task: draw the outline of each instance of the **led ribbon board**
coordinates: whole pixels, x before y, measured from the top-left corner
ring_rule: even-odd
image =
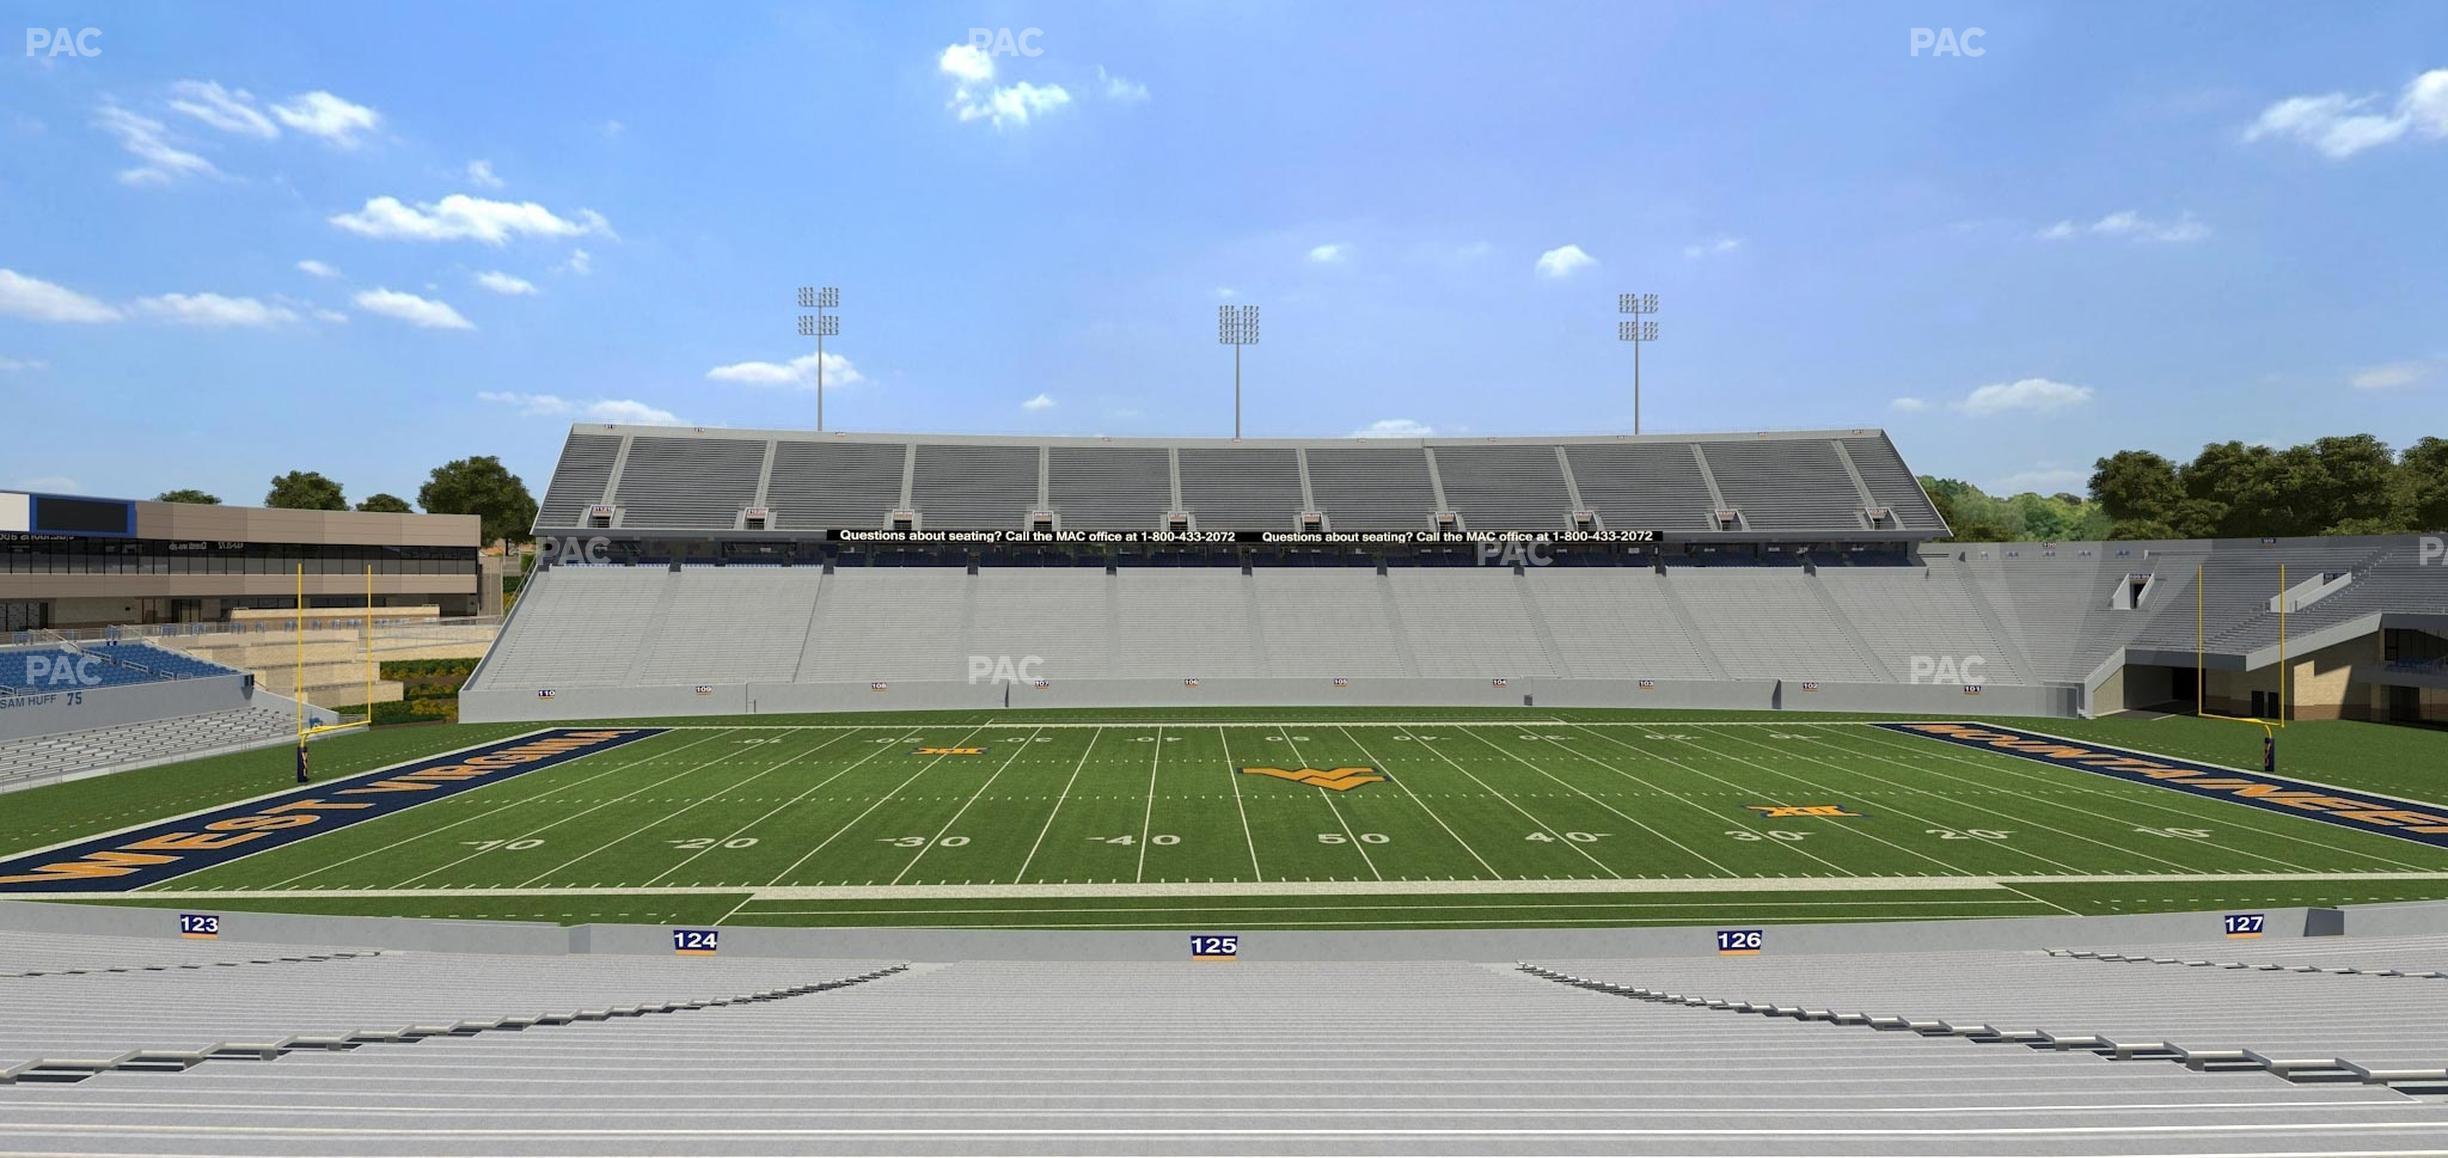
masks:
[[[315,785],[0,861],[0,893],[125,892],[368,820],[662,734],[661,728],[562,728],[474,747],[327,784]]]
[[[2448,807],[2237,770],[1985,724],[1955,723],[1886,723],[1875,726],[1972,749],[2000,753],[2080,771],[2163,788],[2448,849]]]

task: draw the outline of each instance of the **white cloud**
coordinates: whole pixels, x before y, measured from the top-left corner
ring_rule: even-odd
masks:
[[[1021,408],[1033,412],[1041,412],[1055,408],[1058,404],[1050,395],[1042,392],[1037,395],[1021,403]]]
[[[2075,468],[2052,468],[2044,466],[1995,479],[1986,489],[1991,495],[2010,496],[2027,492],[2050,494],[2065,492],[2081,493],[2087,486],[2091,472]]]
[[[574,413],[575,405],[557,395],[482,391],[476,395],[479,400],[489,403],[519,407],[521,416],[556,416]]]
[[[2147,218],[2133,210],[2122,210],[2108,214],[2087,224],[2063,219],[2036,234],[2042,240],[2067,240],[2086,235],[2130,240],[2142,242],[2183,243],[2205,240],[2212,233],[2210,227],[2194,218],[2189,211],[2181,213],[2175,221],[2160,221]]]
[[[516,407],[521,416],[534,417],[578,416],[596,422],[642,425],[685,425],[683,421],[671,412],[638,401],[626,399],[607,399],[581,403],[557,395],[486,391],[478,393],[477,398],[483,402]]]
[[[1107,71],[1103,66],[1099,65],[1096,70],[1105,95],[1109,99],[1124,103],[1140,103],[1149,100],[1150,92],[1146,85]]]
[[[559,237],[613,234],[607,220],[593,210],[579,209],[574,219],[561,217],[536,202],[511,202],[454,194],[435,202],[409,206],[388,195],[369,199],[359,212],[329,217],[330,223],[349,232],[376,238],[432,241],[472,239],[497,246],[516,236]]]
[[[212,327],[263,327],[296,322],[300,317],[293,309],[246,297],[232,297],[208,292],[193,294],[171,293],[139,299],[135,304],[142,312],[182,324]]]
[[[470,183],[478,187],[488,189],[501,189],[505,184],[493,171],[489,160],[480,159],[469,162],[465,172]]]
[[[169,107],[220,131],[263,139],[272,139],[279,136],[280,129],[256,107],[254,96],[244,90],[228,90],[217,82],[186,80],[172,84]]]
[[[456,329],[475,329],[472,324],[447,303],[385,288],[359,292],[353,299],[356,305],[367,312],[404,321],[421,328]]]
[[[475,275],[474,280],[482,287],[497,293],[508,295],[532,295],[538,292],[536,286],[526,279],[498,271],[485,271]]]
[[[0,357],[0,372],[12,372],[39,371],[47,368],[47,363],[39,360],[24,360],[6,357]]]
[[[1328,243],[1315,246],[1308,251],[1307,258],[1311,263],[1326,264],[1336,264],[1345,261],[1350,253],[1348,245],[1341,243]]]
[[[965,93],[956,95],[955,104],[960,121],[987,119],[999,129],[1006,124],[1026,125],[1031,119],[1069,104],[1072,97],[1059,85],[1037,86],[1023,80],[1012,85],[994,88],[980,96]]]
[[[380,116],[373,109],[347,101],[328,92],[319,90],[294,96],[289,103],[272,106],[272,113],[283,125],[300,132],[317,137],[341,148],[354,148],[359,142],[359,135],[373,131],[380,125]]]
[[[343,312],[321,307],[316,307],[311,310],[312,314],[317,320],[334,324],[346,324],[349,320],[349,316]]]
[[[708,380],[758,386],[789,386],[813,389],[816,381],[817,354],[809,353],[782,363],[755,361],[741,362],[715,367],[704,375]],[[836,353],[828,352],[823,355],[824,377],[826,387],[854,385],[867,380],[848,359]]]
[[[1744,243],[1743,239],[1728,235],[1721,235],[1712,239],[1686,246],[1683,251],[1686,258],[1695,259],[1732,253],[1741,248]]]
[[[991,56],[981,48],[968,44],[953,44],[944,50],[938,61],[940,71],[967,85],[982,84],[992,80],[995,70]]]
[[[2043,378],[2027,378],[2008,383],[1989,384],[1976,388],[1953,407],[1974,416],[1988,416],[2014,412],[2047,413],[2089,403],[2095,394],[2092,388],[2058,382]]]
[[[991,55],[971,44],[955,44],[947,47],[938,58],[939,71],[955,80],[953,96],[947,104],[961,122],[985,119],[999,129],[1007,125],[1024,126],[1036,117],[1070,104],[1072,97],[1059,85],[1039,86],[1023,81],[1000,87],[994,86],[995,66]]]
[[[98,323],[120,320],[120,311],[100,301],[53,283],[22,275],[10,269],[0,267],[0,314],[41,322]]]
[[[1407,418],[1381,419],[1351,434],[1353,438],[1423,438],[1435,435],[1434,427]]]
[[[1575,244],[1568,244],[1544,252],[1537,260],[1535,267],[1540,276],[1552,278],[1562,278],[1570,276],[1578,270],[1597,265],[1598,261]]]
[[[1906,396],[1893,399],[1890,404],[1891,409],[1904,413],[1919,413],[1925,411],[1929,408],[1929,402],[1917,397]]]
[[[684,425],[683,421],[671,412],[633,400],[612,399],[588,403],[582,411],[590,421],[639,425]]]
[[[16,490],[62,494],[76,494],[84,492],[85,487],[77,480],[68,476],[50,475],[22,479],[13,484]]]
[[[557,272],[563,272],[578,276],[587,276],[592,272],[591,254],[583,248],[574,248],[569,257],[562,265],[555,267]]]
[[[170,144],[165,136],[166,128],[161,122],[112,105],[105,105],[97,112],[95,124],[118,138],[123,149],[143,163],[117,174],[122,183],[133,185],[166,184],[189,175],[220,176],[219,170],[203,157]]]
[[[1220,299],[1230,299],[1238,296],[1239,291],[1233,287],[1225,286],[1218,286],[1215,290],[1216,296]]]
[[[2285,98],[2266,107],[2244,134],[2246,142],[2282,138],[2306,145],[2333,159],[2345,159],[2365,150],[2397,141],[2412,133],[2435,139],[2448,137],[2448,69],[2435,69],[2420,74],[2405,86],[2393,107],[2382,112],[2377,95],[2353,96],[2341,92]]]
[[[328,264],[316,259],[305,259],[297,262],[295,268],[309,275],[320,278],[337,278],[340,272]]]
[[[2376,391],[2394,389],[2418,384],[2429,378],[2436,367],[2432,363],[2420,361],[2406,361],[2369,367],[2354,374],[2349,378],[2349,384],[2357,390]]]

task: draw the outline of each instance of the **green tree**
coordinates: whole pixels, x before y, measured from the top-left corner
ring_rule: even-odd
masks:
[[[2185,492],[2178,479],[2177,465],[2155,452],[2128,450],[2097,460],[2089,485],[2089,495],[2114,521],[2164,520]]]
[[[2406,450],[2399,464],[2399,491],[2403,519],[2415,529],[2431,531],[2448,530],[2448,438],[2425,437]]]
[[[293,471],[274,478],[264,503],[267,507],[285,509],[344,511],[349,508],[340,485],[317,472]]]
[[[538,506],[520,478],[508,471],[495,456],[474,456],[437,466],[419,492],[418,503],[430,514],[472,514],[481,517],[485,541],[525,541],[536,516]]]
[[[413,509],[405,500],[387,493],[377,493],[356,504],[356,511],[367,512],[404,514],[413,513]]]
[[[187,488],[166,491],[157,496],[154,501],[168,503],[182,503],[200,505],[220,505],[221,501],[218,497],[198,489]]]
[[[2106,537],[2110,540],[2163,540],[2185,538],[2170,523],[2157,520],[2138,519],[2134,520],[2121,520],[2114,523]]]
[[[2394,505],[2398,468],[2395,457],[2386,443],[2370,435],[2319,438],[2309,448],[2318,473],[2312,481],[2313,519],[2321,525],[2318,533],[2344,533],[2330,529],[2351,522],[2359,526],[2388,525]]]

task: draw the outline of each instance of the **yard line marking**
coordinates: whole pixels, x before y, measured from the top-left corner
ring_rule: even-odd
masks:
[[[1388,777],[1416,804],[1484,868],[1492,878],[1499,880],[1505,879],[1504,874],[1498,871],[1432,809],[1400,778]],[[1337,727],[1371,763],[1384,767],[1383,763],[1345,727]]]
[[[1594,763],[1655,791],[1664,791],[1681,799],[1705,815],[1718,816],[1715,812],[1680,794],[1657,788],[1644,778],[1618,767],[1611,762],[1589,754],[1552,738],[1544,742],[1587,761]],[[1687,764],[1662,752],[1643,752],[1666,763],[1739,792],[1749,792],[1749,788]],[[1780,846],[1825,866],[1841,876],[1849,871],[1797,844],[1778,842]],[[1742,830],[1765,836],[1766,829],[1754,826],[1748,816],[1720,818]]]
[[[2095,777],[2085,776],[2072,786],[2089,793],[2194,820],[2210,820],[2276,839],[2310,845],[2334,852],[2392,864],[2408,870],[2420,870],[2423,866],[2375,853],[2362,853],[2284,831],[2261,828],[2244,820],[2229,819],[2228,811],[2209,806],[2198,810],[2178,805],[2215,805],[2221,802],[2181,793],[2138,793],[2129,801],[2111,791]],[[2026,777],[2042,774],[2042,770],[2025,761],[2010,759],[2004,762],[2005,769]],[[1932,744],[1940,755],[1955,762],[1979,765],[1949,744]],[[1877,729],[1864,727],[1864,736],[1878,743],[1901,749],[1912,746],[1907,743],[1892,743]],[[2240,808],[2233,810],[2254,821],[2268,819],[2254,809]],[[2278,863],[2288,863],[2268,857],[2258,857]],[[2339,790],[2353,796],[2354,790]],[[2089,743],[2084,741],[2064,741],[2070,743]]]
[[[1372,876],[1381,881],[1385,879],[1367,851],[1365,844],[1351,828],[1331,793],[1319,792],[1314,795],[1323,799],[1352,847],[1356,849]],[[1296,725],[1278,724],[1272,726],[1279,728],[1284,741],[1303,768],[1308,767],[1309,763],[1291,736],[1292,728]]]
[[[1831,830],[1863,837],[1928,863],[1937,865],[1957,875],[1971,875],[1961,867],[1936,857],[1886,839],[1865,828],[1836,825]],[[1688,745],[1715,757],[1732,760],[1779,777],[1805,784],[1820,792],[1832,791],[1823,786],[1799,776],[1779,770],[1732,753],[1705,746],[1689,740],[1667,741]],[[1603,739],[1629,751],[1642,751],[1615,738],[1601,735]],[[1898,809],[1899,814],[1911,816],[1908,812]]]
[[[1012,883],[1018,883],[1025,878],[1026,870],[1041,847],[1071,789],[1093,750],[1104,729],[1100,726],[1091,736],[1090,742],[1084,749],[1045,823],[1015,876]]]
[[[2083,914],[2076,910],[2035,895],[2025,890],[2009,885],[2001,887],[2037,902],[2057,909],[2070,916],[2082,916]]]
[[[1981,815],[2027,825],[2104,847],[2122,853],[2128,850],[2020,815],[2008,813],[1910,784],[1888,779],[1860,769],[1846,768],[1817,757],[1797,753],[1799,758],[1840,773],[1858,776],[1884,785],[1930,797],[1956,807],[1969,809]],[[2003,840],[1976,836],[1967,831],[1962,834],[1980,843],[2005,849],[2055,866],[2068,872],[2081,871],[2076,867]],[[2146,854],[2135,855],[2180,869],[2192,867]],[[1940,823],[1898,808],[1897,812],[1921,823],[1936,825]],[[1755,740],[1737,738],[1742,742],[1774,752],[1779,750]],[[1954,825],[1940,825],[1951,830]]]
[[[1013,745],[1011,753],[929,840],[891,882],[897,885],[912,871],[928,852],[933,850],[966,812],[985,792],[1003,772],[1011,766],[1027,748],[1027,743]],[[1032,741],[1039,733],[1040,729],[1029,734]]]
[[[537,874],[520,884],[531,884],[664,823],[679,815],[773,773],[805,756],[813,754],[849,735],[845,733],[817,746],[794,754],[748,777],[711,794],[700,794],[670,812],[582,854]]]
[[[2038,826],[2119,852],[2183,870],[2194,871],[2197,866],[2160,857],[2094,838],[2059,830],[2037,821],[2030,821],[2019,813],[1993,812],[1991,814]],[[1807,742],[1837,751],[1859,755],[1919,773],[1977,787],[1979,783],[1934,768],[1912,764],[1874,753],[1862,752],[1815,738]],[[2131,820],[2094,812],[2075,805],[2034,797],[2031,803],[2056,807],[2131,828]],[[2232,849],[2222,849],[2269,863],[2309,872],[2309,867],[2269,856]],[[2054,781],[2039,779],[2039,783],[2054,785]]]
[[[1515,753],[1480,736],[1473,729],[1457,729],[1463,735],[1489,747],[1567,788],[1623,819],[1641,827],[1660,839],[1688,853],[1728,876],[1741,875],[1640,820],[1606,803],[1577,786],[1557,777],[1543,767],[1527,760]]]
[[[519,805],[533,802],[555,791],[579,786],[637,766],[666,754],[679,752],[720,738],[719,733],[679,744],[667,752],[637,752],[629,761],[611,766],[567,785],[540,783],[534,793],[505,800],[474,815],[421,831],[371,850],[321,865],[272,884],[270,888],[279,888],[324,872],[422,840],[429,836],[496,815]],[[303,847],[316,838],[310,837],[297,843]]]
[[[1262,882],[1266,880],[1260,865],[1245,806],[1238,788],[1239,774],[1230,753],[1229,740],[1223,726],[1219,724],[1216,728],[1224,755],[1228,779],[1240,817],[1251,859],[1253,873],[1257,881]]]
[[[581,817],[721,762],[726,757],[718,756],[709,760],[575,813],[568,814],[503,841],[496,849],[503,847],[515,840],[524,839]],[[398,883],[404,886],[477,858],[494,849],[480,848],[475,852],[418,874]],[[718,733],[707,740],[720,739],[723,733]]]
[[[1145,808],[1138,852],[1138,860],[1133,883],[1144,881],[1144,872],[1148,841],[1152,831],[1152,813],[1164,739],[1163,725],[1158,725],[1151,763],[1149,782],[1145,797]]]
[[[1409,728],[1403,728],[1403,734],[1477,784],[1484,790],[1502,801],[1526,818],[1556,841],[1569,847],[1608,874],[1615,874],[1619,871],[1599,860],[1578,843],[1570,840],[1523,807],[1516,801],[1485,782],[1435,747],[1418,738]]]
[[[781,812],[799,803],[808,796],[855,770],[868,761],[892,749],[895,745],[881,741],[890,737],[882,737],[870,753],[737,829],[722,839],[727,840],[737,837]],[[676,873],[720,844],[718,840],[717,845],[696,851],[677,864],[648,880],[648,885]],[[842,739],[851,738],[854,733],[846,731],[842,736],[819,746],[818,750]],[[879,731],[896,731],[899,729],[875,729]]]
[[[804,854],[769,882],[767,887],[775,886],[806,862],[896,794],[947,758],[938,754],[891,790],[875,798],[865,809]],[[979,724],[963,735],[961,742],[952,746],[962,747],[979,732],[992,725]]]

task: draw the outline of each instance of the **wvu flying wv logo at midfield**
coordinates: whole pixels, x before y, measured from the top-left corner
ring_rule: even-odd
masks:
[[[1289,770],[1280,768],[1251,766],[1240,769],[1243,774],[1269,776],[1339,792],[1346,791],[1365,784],[1382,782],[1387,779],[1375,769],[1367,767],[1340,767],[1330,770],[1307,768]]]
[[[1848,811],[1841,805],[1755,805],[1745,806],[1751,810],[1761,812],[1765,818],[1859,817],[1860,813]]]

